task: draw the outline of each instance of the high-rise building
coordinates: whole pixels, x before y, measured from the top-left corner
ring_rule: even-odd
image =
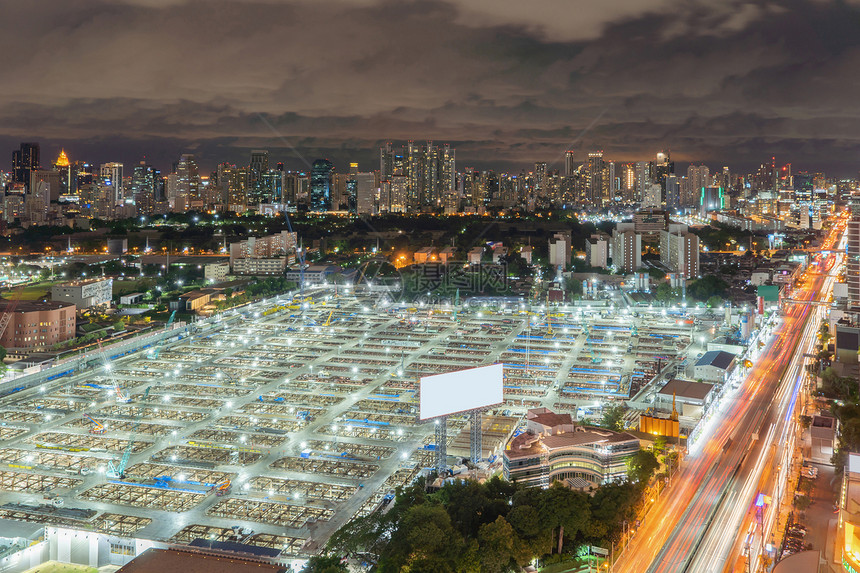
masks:
[[[674,173],[674,162],[671,161],[669,152],[662,152],[657,153],[655,161],[652,163],[651,174],[654,182],[660,184],[662,190],[665,192],[665,181],[667,176]]]
[[[685,279],[694,279],[699,277],[699,239],[697,235],[689,232],[687,226],[682,224],[670,224],[668,230],[660,231],[660,261],[670,269],[678,273]]]
[[[248,170],[248,181],[247,186],[250,204],[268,203],[272,202],[272,190],[266,186],[267,181],[265,177],[269,170],[269,152],[266,150],[252,150]]]
[[[111,162],[100,165],[100,172],[101,186],[112,188],[111,195],[107,199],[115,204],[121,203],[123,200],[123,163]]]
[[[548,251],[548,259],[550,266],[563,268],[562,270],[567,269],[571,263],[572,257],[572,234],[568,231],[557,231],[549,240]]]
[[[12,165],[13,168],[12,173],[14,182],[26,185],[30,184],[30,172],[40,168],[40,147],[38,143],[32,142],[28,143],[20,143],[20,149],[13,152]]]
[[[711,185],[711,180],[708,166],[700,165],[696,166],[691,164],[688,168],[685,186],[681,191],[681,205],[686,206],[699,206],[702,189]]]
[[[681,193],[680,186],[681,180],[676,175],[672,174],[666,177],[666,181],[665,204],[667,209],[677,209],[681,203]]]
[[[311,173],[310,192],[310,211],[324,212],[332,209],[332,177],[334,170],[333,164],[327,159],[318,159],[313,162]]]
[[[201,194],[199,169],[194,154],[182,154],[179,161],[176,166],[176,195],[175,199],[174,210],[178,212],[184,212],[190,209],[200,209],[204,207]]]
[[[542,197],[546,197],[546,188],[547,166],[546,162],[536,162],[534,166],[534,191],[537,196]]]
[[[847,225],[846,234],[846,275],[845,279],[847,287],[847,298],[849,307],[856,308],[860,308],[860,213],[852,213],[852,216]]]
[[[610,195],[610,185],[607,164],[604,160],[602,151],[588,153],[587,160],[585,167],[585,199],[592,207],[603,207],[608,200]]]
[[[30,181],[28,184],[28,191],[27,195],[28,199],[37,197],[42,199],[47,206],[52,201],[56,202],[60,198],[62,188],[61,179],[61,175],[57,170],[30,170]]]
[[[428,141],[424,147],[411,141],[402,150],[403,154],[398,154],[389,142],[380,148],[380,180],[385,181],[394,176],[406,176],[408,181],[408,205],[410,209],[434,209],[442,206],[443,197],[456,190],[457,182],[455,151],[448,144],[439,147]]]
[[[651,163],[644,161],[636,162],[634,168],[635,178],[635,191],[634,202],[642,202],[652,180],[651,167]]]
[[[642,266],[641,258],[642,250],[642,236],[634,231],[633,223],[619,223],[613,233],[612,240],[612,265],[622,272],[629,273],[636,271]]]
[[[136,206],[141,214],[150,214],[154,212],[156,203],[162,200],[158,188],[162,179],[160,171],[155,169],[144,160],[139,162],[139,164],[134,166],[129,187],[129,194]]]
[[[72,176],[72,168],[69,160],[63,149],[59,155],[53,166],[56,171],[60,173],[60,196],[67,196],[75,193],[74,180]]]
[[[378,188],[376,184],[376,177],[374,173],[370,172],[364,173],[356,173],[354,177],[356,193],[356,213],[360,215],[371,215],[377,213],[377,196]]]
[[[565,156],[564,177],[571,177],[574,173],[577,167],[575,163],[574,152],[573,150],[568,150],[565,152]]]

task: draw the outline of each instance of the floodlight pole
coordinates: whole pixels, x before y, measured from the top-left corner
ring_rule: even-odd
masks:
[[[437,473],[441,476],[447,469],[447,416],[442,416],[435,419],[436,464]]]

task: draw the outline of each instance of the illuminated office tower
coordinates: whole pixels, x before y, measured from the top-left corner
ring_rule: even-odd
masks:
[[[12,169],[13,181],[20,184],[29,185],[30,181],[30,172],[40,168],[40,147],[38,143],[33,142],[27,143],[20,143],[20,148],[13,152]]]
[[[112,190],[112,196],[108,199],[115,204],[123,201],[123,163],[112,162],[100,165],[100,172],[101,184],[105,187],[110,187]]]
[[[323,212],[332,210],[332,177],[334,170],[333,164],[327,159],[318,159],[313,162],[311,173],[310,192],[310,211]]]

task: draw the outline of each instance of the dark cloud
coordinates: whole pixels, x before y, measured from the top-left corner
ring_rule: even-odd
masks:
[[[5,12],[0,28],[0,50],[6,55],[0,99],[0,163],[5,166],[17,141],[39,139],[48,153],[64,145],[73,159],[135,161],[145,154],[165,169],[182,151],[195,150],[206,168],[222,160],[245,162],[250,148],[264,147],[295,169],[322,155],[342,165],[357,158],[364,169],[375,168],[375,147],[383,140],[431,139],[457,146],[459,165],[518,170],[537,160],[556,162],[565,149],[603,149],[611,159],[640,160],[669,148],[677,159],[747,168],[772,155],[801,167],[853,174],[860,143],[857,70],[860,65],[860,13],[855,3],[796,0],[774,2],[634,0],[448,0],[165,0],[0,2]]]

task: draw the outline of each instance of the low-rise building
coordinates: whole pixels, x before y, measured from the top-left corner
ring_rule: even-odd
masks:
[[[338,265],[309,265],[304,270],[303,276],[305,284],[321,284],[325,282],[334,274],[343,274],[347,281],[351,280],[355,274],[355,270],[345,271]],[[302,272],[298,269],[288,269],[285,275],[286,279],[297,283],[301,280]]]
[[[681,416],[690,417],[701,417],[702,411],[709,406],[714,397],[714,385],[709,383],[702,383],[688,380],[672,379],[657,392],[655,406],[659,411],[668,412],[673,412],[673,402],[676,409]]]
[[[5,301],[0,307],[0,315],[11,312],[12,316],[6,328],[0,337],[0,345],[10,350],[22,351],[45,350],[54,345],[74,338],[76,329],[76,306],[72,303],[56,301],[45,302],[37,301]]]
[[[583,482],[593,486],[627,479],[627,462],[640,448],[639,439],[628,433],[584,426],[574,423],[570,414],[557,414],[546,408],[530,409],[527,414],[527,431],[511,439],[506,446],[503,456],[504,475],[508,479],[529,486],[548,486],[555,481],[562,481],[571,487]]]
[[[52,286],[51,297],[53,301],[64,302],[73,304],[78,308],[87,308],[99,306],[110,306],[112,298],[113,278],[93,278],[84,280],[74,281]]]
[[[414,263],[419,264],[423,264],[436,261],[436,249],[433,247],[423,247],[415,251],[413,257]]]
[[[145,293],[133,293],[129,294],[120,296],[120,304],[128,305],[140,303],[143,299]]]
[[[225,280],[230,273],[230,265],[226,262],[218,262],[216,263],[207,263],[204,267],[204,278],[216,282]]]
[[[715,350],[704,353],[694,366],[695,378],[705,381],[717,383],[723,383],[727,381],[733,372],[736,365],[735,355],[728,352]]]
[[[291,259],[286,257],[274,257],[272,258],[245,258],[235,259],[233,265],[233,273],[237,275],[280,275],[284,273],[287,266]]]
[[[468,253],[468,263],[471,265],[476,265],[480,264],[484,253],[484,248],[479,246],[471,249]]]
[[[832,465],[831,459],[836,445],[837,429],[837,419],[831,416],[819,415],[813,415],[810,427],[811,450],[809,459],[813,462],[823,464]]]

